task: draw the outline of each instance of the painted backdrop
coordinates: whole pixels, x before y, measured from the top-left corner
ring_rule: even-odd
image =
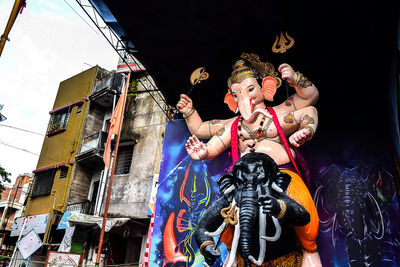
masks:
[[[219,192],[218,186],[216,182],[221,175],[226,172],[231,164],[230,153],[226,152],[212,161],[193,161],[187,154],[184,145],[190,134],[184,120],[176,120],[167,124],[165,133],[156,204],[150,262],[150,266],[203,266],[203,260],[193,236],[196,225],[204,210],[208,207],[217,199]],[[220,247],[224,259],[226,254],[226,249],[222,243]],[[218,260],[214,266],[222,266],[222,261]]]

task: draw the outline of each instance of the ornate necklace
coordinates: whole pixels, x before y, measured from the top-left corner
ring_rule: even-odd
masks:
[[[252,144],[246,144],[248,148],[250,148],[251,153],[252,152],[255,152],[255,146],[260,140],[264,139],[263,136],[263,127],[266,117],[267,116],[263,116],[262,120],[260,122],[258,129],[252,132],[255,134],[255,138],[252,138],[253,142]],[[245,145],[245,139],[242,133],[242,124],[244,127],[243,121],[243,117],[240,117],[238,127],[238,135],[239,137]]]

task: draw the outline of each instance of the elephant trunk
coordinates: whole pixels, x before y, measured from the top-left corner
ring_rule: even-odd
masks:
[[[253,251],[252,245],[255,243],[256,237],[253,236],[254,226],[256,219],[258,211],[258,205],[257,200],[258,196],[257,192],[251,189],[246,189],[242,191],[240,203],[240,211],[239,215],[240,229],[240,239],[239,241],[241,245],[241,251],[243,258],[245,261],[245,266],[250,266],[250,262],[249,257]]]

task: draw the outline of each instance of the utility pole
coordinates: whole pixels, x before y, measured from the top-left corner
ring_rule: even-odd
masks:
[[[0,44],[0,56],[1,56],[3,49],[7,40],[8,42],[9,40],[8,36],[15,21],[18,15],[18,14],[22,13],[23,8],[26,6],[26,0],[15,0],[14,5],[9,18],[8,22],[4,31],[3,35],[1,35]]]

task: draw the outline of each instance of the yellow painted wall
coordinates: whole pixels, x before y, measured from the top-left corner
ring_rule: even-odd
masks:
[[[89,103],[89,101],[84,101],[81,112],[77,114],[78,105],[73,105],[66,131],[45,137],[36,169],[39,169],[65,162],[73,161],[78,151],[81,138],[82,130]],[[68,174],[66,178],[60,179],[60,168],[57,169],[54,179],[52,190],[50,195],[33,197],[28,200],[26,209],[25,216],[48,213],[52,210],[53,206],[55,210],[61,211],[65,204],[67,194],[71,176],[73,172],[74,164],[69,169]],[[88,96],[92,91],[98,66],[97,66],[72,77],[60,83],[53,109],[66,105]]]

